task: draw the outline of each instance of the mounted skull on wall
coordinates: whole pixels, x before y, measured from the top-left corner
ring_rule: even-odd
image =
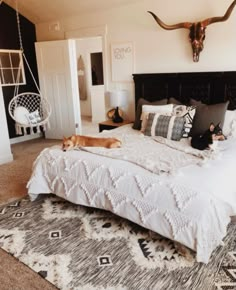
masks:
[[[208,18],[202,21],[198,22],[184,22],[172,25],[168,25],[161,21],[153,12],[149,11],[148,11],[153,17],[158,24],[163,28],[167,30],[172,30],[182,28],[189,29],[189,39],[191,43],[193,54],[193,60],[194,62],[198,62],[200,53],[203,49],[203,42],[205,38],[205,31],[207,26],[214,23],[218,22],[222,22],[227,20],[231,14],[234,7],[236,3],[236,0],[234,0],[227,10],[224,16],[220,17],[216,17]]]

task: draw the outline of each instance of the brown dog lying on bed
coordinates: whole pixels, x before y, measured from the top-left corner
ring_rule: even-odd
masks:
[[[63,137],[63,141],[62,148],[63,151],[67,151],[81,147],[99,147],[112,148],[116,148],[121,147],[121,141],[115,138],[103,138],[93,137],[78,135],[71,135],[73,136],[66,138],[67,137]]]

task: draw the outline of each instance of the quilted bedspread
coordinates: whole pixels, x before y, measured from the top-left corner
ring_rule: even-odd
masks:
[[[59,146],[44,149],[35,161],[32,174],[27,186],[30,197],[33,201],[39,194],[53,193],[65,199],[77,204],[108,210],[118,215],[171,239],[179,242],[195,251],[197,261],[207,263],[213,250],[220,245],[222,240],[225,235],[232,211],[228,203],[224,202],[206,190],[200,189],[183,182],[175,176],[158,175],[138,165],[128,161],[92,153],[81,150],[76,150],[64,153]]]

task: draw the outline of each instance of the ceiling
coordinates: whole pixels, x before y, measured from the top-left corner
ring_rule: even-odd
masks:
[[[55,21],[56,20],[86,13],[95,12],[99,10],[103,10],[130,4],[140,1],[141,0],[18,0],[18,9],[20,13],[28,19],[35,24],[43,22]],[[16,7],[16,0],[3,0],[5,3],[15,9]]]

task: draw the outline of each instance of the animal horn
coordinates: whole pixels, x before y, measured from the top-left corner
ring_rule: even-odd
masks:
[[[223,15],[225,16],[218,17],[214,17],[206,19],[201,23],[205,26],[209,25],[213,23],[226,21],[230,16],[234,7],[236,4],[236,0],[234,0],[227,10],[225,14]]]
[[[192,23],[190,22],[184,22],[172,25],[168,25],[166,24],[157,17],[153,12],[149,11],[147,12],[150,13],[158,24],[164,29],[168,30],[172,30],[176,29],[183,28],[189,29],[192,25]],[[236,0],[235,1],[236,3]]]

